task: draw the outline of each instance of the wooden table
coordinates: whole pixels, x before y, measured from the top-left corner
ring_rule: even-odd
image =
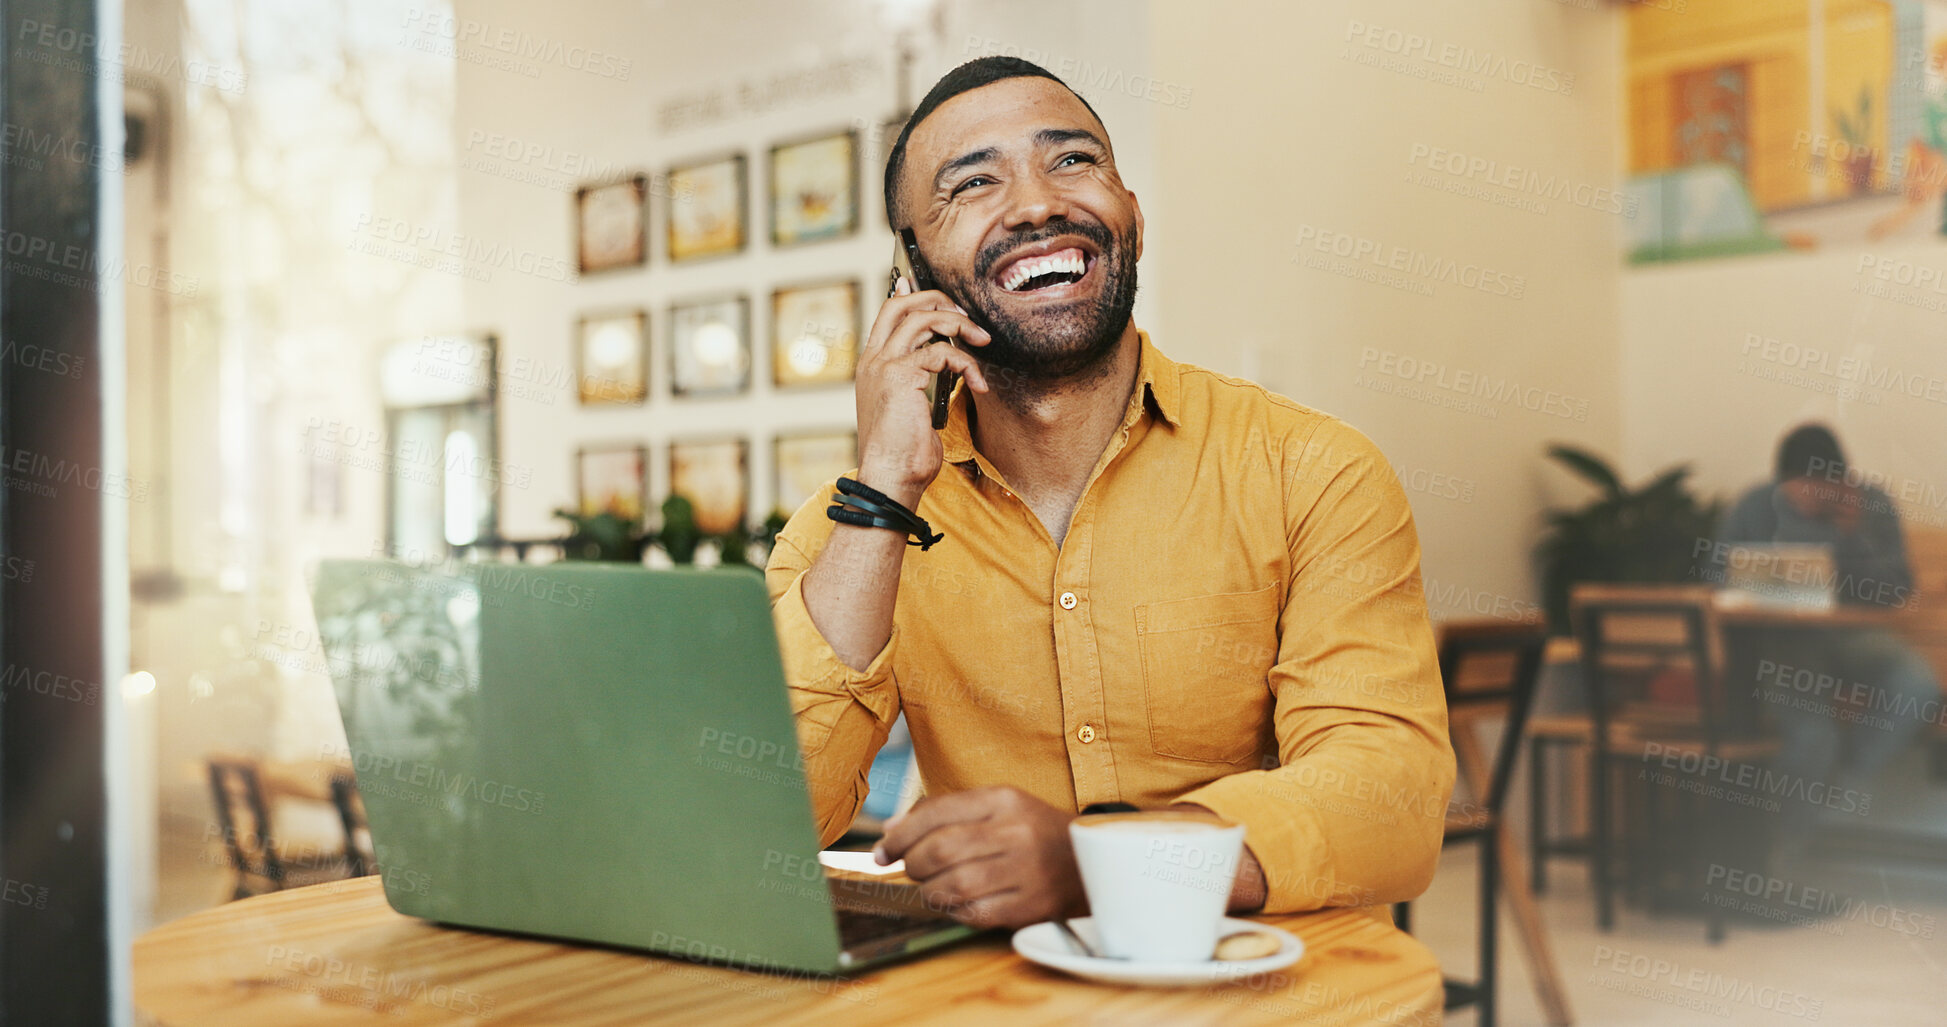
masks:
[[[367,1024],[383,1013],[385,1023],[400,1025],[475,1023],[783,1025],[1064,1024],[1440,1023],[1443,992],[1437,960],[1421,943],[1393,927],[1381,910],[1347,909],[1257,919],[1284,927],[1306,940],[1307,954],[1295,967],[1228,986],[1188,990],[1135,989],[1086,983],[1029,963],[1014,954],[1004,934],[986,935],[923,958],[845,978],[743,972],[631,952],[440,927],[395,913],[386,904],[375,876],[257,896],[201,912],[148,931],[134,946],[134,997],[140,1023],[164,1025]]]
[[[1720,592],[1719,600],[1712,605],[1713,615],[1722,627],[1757,627],[1830,629],[1893,628],[1898,624],[1897,611],[1883,607],[1839,604],[1828,608],[1807,608],[1744,603],[1724,599]]]
[[[1721,627],[1736,628],[1766,627],[1819,629],[1896,628],[1900,622],[1898,615],[1884,608],[1840,605],[1824,609],[1797,608],[1740,602],[1720,598],[1711,605],[1712,616]],[[1577,664],[1580,656],[1580,645],[1573,636],[1554,636],[1549,639],[1544,656],[1545,665]]]

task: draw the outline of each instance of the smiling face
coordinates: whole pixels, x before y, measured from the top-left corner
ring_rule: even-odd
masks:
[[[1143,221],[1135,196],[1120,181],[1104,128],[1075,95],[1055,80],[1017,76],[971,90],[944,103],[911,132],[901,173],[898,209],[912,228],[937,283],[994,337],[977,355],[982,363],[1008,368],[1040,381],[1068,378],[1104,364],[1131,321]]]

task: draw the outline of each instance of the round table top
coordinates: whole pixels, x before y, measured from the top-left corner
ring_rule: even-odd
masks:
[[[1392,926],[1383,907],[1255,917],[1297,933],[1308,945],[1303,961],[1286,970],[1211,989],[1159,990],[1092,984],[1039,967],[1015,955],[1003,933],[985,935],[916,959],[843,977],[739,971],[629,951],[445,927],[396,913],[386,903],[377,877],[363,877],[254,897],[203,911],[159,927],[138,938],[133,951],[135,1004],[145,1022],[166,1025],[366,1024],[380,1013],[391,1024],[542,1023],[554,1025],[672,1023],[726,1025],[965,1023],[1021,1025],[1089,1021],[1123,1024],[1440,1023],[1443,992],[1438,962],[1421,943]]]

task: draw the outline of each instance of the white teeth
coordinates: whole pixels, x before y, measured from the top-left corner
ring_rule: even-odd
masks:
[[[1061,272],[1067,272],[1079,275],[1086,274],[1086,261],[1080,250],[1072,248],[1055,254],[1019,261],[1008,272],[1001,284],[1008,291],[1016,291],[1027,281],[1040,275]]]

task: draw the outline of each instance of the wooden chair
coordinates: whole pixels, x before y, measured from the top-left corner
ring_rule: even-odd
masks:
[[[1936,678],[1947,687],[1947,527],[1935,523],[1939,515],[1927,509],[1911,511],[1904,536],[1909,565],[1913,576],[1913,594],[1897,619],[1896,629],[1933,667]],[[1947,782],[1947,717],[1942,719],[1926,740],[1930,747],[1929,774],[1935,782]]]
[[[208,758],[208,773],[219,826],[235,877],[232,899],[306,884],[365,875],[374,871],[362,806],[350,775],[331,769],[322,774],[322,791],[296,790],[297,797],[329,802],[335,810],[344,841],[290,843],[274,836],[274,797],[289,789],[279,788],[278,777],[291,777],[250,757],[218,755]]]
[[[361,796],[357,789],[354,776],[349,773],[334,773],[329,781],[332,803],[345,837],[344,855],[348,876],[355,877],[364,876],[378,872],[373,846]]]
[[[1754,719],[1733,708],[1723,684],[1723,652],[1714,617],[1711,586],[1673,585],[1590,584],[1577,586],[1571,593],[1571,615],[1589,707],[1586,713],[1536,718],[1531,725],[1532,755],[1530,841],[1534,890],[1545,886],[1545,861],[1550,855],[1575,854],[1589,859],[1599,929],[1612,930],[1617,873],[1615,777],[1632,762],[1640,771],[1650,744],[1660,744],[1667,753],[1747,762],[1766,758],[1776,746],[1730,727]],[[1587,749],[1588,830],[1584,838],[1552,839],[1546,832],[1547,750],[1554,745]],[[1636,831],[1637,847],[1623,866],[1635,873],[1665,832]],[[1709,816],[1702,836],[1706,850],[1720,851],[1730,817]],[[1707,935],[1713,943],[1723,938],[1722,908],[1707,906]],[[1691,695],[1674,696],[1656,687],[1684,679],[1671,671],[1687,672]],[[1652,785],[1644,806],[1653,815],[1658,805]]]
[[[1504,829],[1503,810],[1547,642],[1545,626],[1539,621],[1483,620],[1445,623],[1440,627],[1439,662],[1449,713],[1449,724],[1463,781],[1468,781],[1474,802],[1447,814],[1444,843],[1479,843],[1479,893],[1478,978],[1473,982],[1446,980],[1446,1009],[1476,1006],[1482,1027],[1495,1023],[1498,908]],[[1565,1001],[1561,1001],[1545,942],[1540,940],[1537,978],[1554,1022],[1567,1022]],[[1502,733],[1492,764],[1488,765],[1473,732],[1480,720],[1501,719]],[[1404,930],[1410,928],[1410,902],[1395,905],[1396,921]],[[1540,920],[1531,907],[1525,911],[1523,930],[1540,931]],[[1530,956],[1535,959],[1539,934],[1529,934]],[[1550,984],[1557,989],[1553,996],[1560,1004],[1550,1003]]]

